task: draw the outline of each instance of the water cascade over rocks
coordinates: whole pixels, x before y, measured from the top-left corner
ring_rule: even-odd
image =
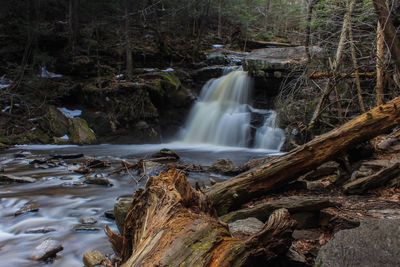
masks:
[[[273,111],[254,109],[249,105],[250,101],[252,82],[246,71],[239,70],[235,70],[217,79],[213,79],[206,83],[201,92],[199,99],[192,109],[190,113],[182,133],[181,139],[186,143],[201,144],[210,144],[222,146],[254,147],[262,149],[279,150],[283,144],[285,139],[283,130],[276,128],[276,113]],[[254,143],[252,140],[251,131],[251,123],[252,113],[259,113],[265,115],[264,124],[256,130]]]

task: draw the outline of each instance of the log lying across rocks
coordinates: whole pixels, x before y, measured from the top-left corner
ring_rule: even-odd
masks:
[[[353,145],[370,139],[400,124],[400,97],[386,104],[378,107],[348,122],[341,127],[319,137],[287,154],[214,186],[207,192],[196,191],[190,186],[182,172],[173,169],[150,178],[144,190],[140,190],[135,193],[131,207],[126,217],[121,235],[114,233],[108,227],[106,231],[115,251],[121,259],[122,266],[128,267],[135,266],[271,266],[286,255],[292,241],[292,233],[296,226],[296,221],[292,219],[287,209],[279,209],[272,213],[262,230],[246,240],[232,237],[227,226],[217,217],[240,208],[242,204],[286,184],[340,154]]]
[[[379,106],[357,117],[338,128],[316,138],[304,145],[297,148],[286,154],[256,168],[250,170],[231,179],[213,186],[207,193],[208,198],[220,216],[240,207],[240,205],[256,197],[264,194],[269,191],[274,190],[291,181],[295,180],[301,175],[317,167],[323,163],[346,151],[350,147],[358,143],[366,141],[400,124],[400,98],[398,97],[384,105]]]
[[[378,187],[384,184],[388,181],[392,179],[400,176],[400,163],[396,162],[388,167],[384,168],[375,174],[357,179],[348,183],[343,186],[346,193],[353,194],[360,194],[370,189]]]

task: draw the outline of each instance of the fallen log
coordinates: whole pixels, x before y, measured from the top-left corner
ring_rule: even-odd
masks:
[[[149,180],[145,190],[137,191],[134,197],[131,208],[127,215],[122,235],[115,234],[107,227],[106,232],[116,252],[122,260],[122,266],[128,267],[137,266],[264,266],[285,255],[289,249],[292,241],[292,234],[297,222],[291,219],[288,211],[284,209],[277,210],[271,216],[261,231],[246,240],[239,239],[230,235],[227,225],[219,221],[203,194],[194,190],[187,181],[183,173],[176,170],[169,170]]]
[[[286,154],[256,168],[250,170],[224,182],[219,183],[212,187],[207,193],[207,197],[220,216],[240,207],[241,205],[254,198],[276,189],[296,179],[301,175],[317,167],[323,163],[341,154],[356,144],[366,141],[400,124],[400,98],[398,97],[384,105],[379,106],[353,119],[342,126],[316,138],[304,145],[297,148]]]
[[[133,198],[132,205],[127,214],[121,235],[114,233],[107,227],[106,232],[121,262],[123,267],[141,266],[269,266],[286,256],[292,241],[292,234],[297,224],[285,208],[273,212],[263,229],[246,240],[231,236],[228,227],[217,217],[233,210],[245,202],[296,179],[301,175],[342,153],[355,144],[368,140],[386,131],[400,123],[400,97],[386,104],[378,107],[356,118],[339,128],[319,137],[287,154],[259,166],[228,181],[217,184],[207,192],[195,191],[188,183],[183,173],[174,169],[149,179],[145,189],[137,191]]]
[[[229,223],[237,220],[244,219],[250,217],[254,217],[258,219],[263,222],[267,220],[268,218],[275,210],[283,208],[287,209],[291,214],[301,212],[318,212],[323,209],[330,207],[340,206],[338,203],[331,202],[328,198],[318,197],[292,196],[278,199],[273,201],[265,202],[256,205],[252,207],[247,208],[231,212],[219,218],[223,221]]]
[[[346,193],[351,194],[360,194],[370,189],[378,187],[383,185],[390,180],[397,177],[400,173],[400,163],[397,162],[387,167],[372,175],[365,177],[360,178],[350,182],[344,185],[343,187]]]

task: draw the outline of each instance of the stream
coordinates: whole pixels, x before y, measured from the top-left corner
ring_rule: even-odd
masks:
[[[83,266],[82,259],[83,254],[89,250],[98,250],[106,254],[112,254],[112,249],[103,231],[105,225],[109,225],[113,230],[117,231],[114,220],[105,217],[105,211],[112,210],[116,200],[121,196],[129,196],[139,188],[144,186],[145,182],[136,183],[131,176],[125,173],[113,175],[107,175],[114,169],[120,166],[121,159],[132,161],[145,158],[165,147],[172,149],[178,153],[183,163],[190,163],[208,166],[217,159],[230,158],[237,166],[253,158],[257,158],[277,153],[277,151],[206,145],[190,145],[179,143],[160,145],[118,145],[66,146],[40,145],[20,146],[0,153],[0,165],[2,173],[35,178],[37,182],[26,184],[5,184],[0,187],[0,266],[13,266],[17,267],[32,266],[61,266],[66,267]],[[61,160],[58,164],[46,166],[30,164],[32,160],[45,157],[52,154],[75,154],[81,153],[88,157],[109,161],[112,165],[106,169],[100,169],[97,174],[103,173],[114,185],[110,187],[83,183],[84,175],[73,172],[80,160]],[[64,248],[52,262],[39,262],[31,259],[34,249],[44,240],[49,238],[60,241]],[[211,175],[217,182],[228,178],[223,176],[209,173],[188,173],[190,183],[198,182],[208,184]],[[15,213],[27,203],[36,203],[40,210],[16,216]],[[82,220],[87,217],[97,222],[87,227],[82,225]]]

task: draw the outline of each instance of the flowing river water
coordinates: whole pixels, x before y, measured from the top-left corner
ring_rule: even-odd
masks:
[[[31,257],[35,247],[48,238],[59,240],[65,249],[59,253],[52,266],[63,266],[67,267],[82,266],[82,256],[86,250],[98,250],[104,253],[112,253],[111,247],[103,231],[104,226],[107,225],[116,230],[114,221],[105,217],[104,212],[112,208],[119,196],[129,196],[140,187],[144,186],[145,180],[138,184],[127,173],[108,175],[114,169],[118,167],[122,159],[133,161],[141,158],[145,158],[164,147],[174,149],[181,157],[181,162],[199,164],[207,166],[217,159],[229,158],[239,165],[250,159],[273,154],[273,151],[211,146],[188,146],[184,144],[170,144],[168,145],[120,145],[72,146],[22,146],[7,151],[0,155],[0,164],[5,174],[11,174],[19,176],[28,176],[37,179],[36,183],[1,185],[0,190],[0,266],[42,266],[47,263],[33,261]],[[89,157],[111,161],[111,168],[98,170],[98,174],[103,173],[114,185],[110,187],[83,183],[85,176],[73,172],[80,160],[63,160],[55,166],[40,165],[40,167],[29,164],[35,159],[42,158],[52,154],[70,154],[73,153],[82,153]],[[39,211],[15,216],[15,212],[29,202],[39,205]],[[193,183],[197,181],[207,184],[211,175],[207,173],[189,173],[189,180]],[[85,217],[91,217],[98,221],[87,229],[78,230],[81,225],[80,220]],[[29,233],[30,231],[42,228],[52,229],[47,233]],[[214,180],[225,180],[225,176],[213,175]]]

